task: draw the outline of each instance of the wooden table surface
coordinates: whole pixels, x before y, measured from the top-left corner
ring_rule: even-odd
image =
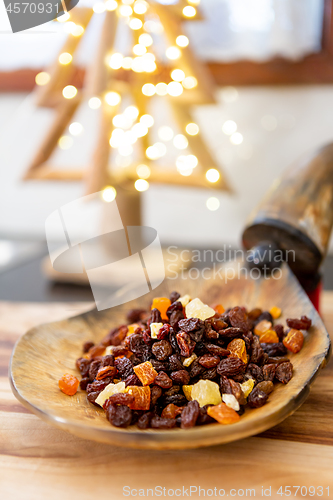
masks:
[[[186,497],[197,498],[208,496],[214,498],[229,497],[269,496],[278,499],[288,497],[288,489],[283,488],[290,486],[291,497],[306,498],[333,498],[333,361],[324,369],[313,385],[310,396],[296,413],[274,428],[258,436],[225,445],[193,450],[160,452],[124,449],[80,439],[45,423],[25,409],[13,396],[8,381],[8,364],[14,343],[29,328],[42,322],[47,322],[71,316],[90,307],[85,303],[37,304],[0,302],[0,500],[76,499],[81,500],[102,499],[115,499],[138,496]],[[322,311],[324,320],[330,333],[333,338],[333,292],[324,292],[322,300]],[[304,487],[297,491],[296,486]],[[278,491],[285,493],[279,496]]]

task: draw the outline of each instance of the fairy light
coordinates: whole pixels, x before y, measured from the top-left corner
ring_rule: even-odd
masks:
[[[132,15],[133,11],[132,7],[129,5],[121,5],[119,8],[119,14],[124,17],[128,17]]]
[[[168,91],[168,85],[166,83],[160,82],[155,86],[156,93],[157,95],[162,96],[163,96],[167,95]]]
[[[158,159],[160,155],[159,152],[158,147],[157,149],[156,145],[151,145],[153,146],[149,146],[146,150],[146,155],[148,159],[154,160]]]
[[[144,61],[143,57],[135,57],[132,62],[131,69],[135,72],[140,73],[144,71]]]
[[[158,133],[159,138],[164,141],[170,141],[174,137],[174,133],[171,127],[167,126],[163,126],[159,128]]]
[[[242,143],[243,141],[243,135],[241,133],[237,132],[236,132],[232,134],[230,138],[230,142],[235,145],[238,145]]]
[[[109,203],[113,201],[116,197],[117,193],[116,189],[112,186],[108,186],[104,188],[102,192],[102,197],[105,202]]]
[[[132,61],[133,61],[132,57],[126,56],[128,57],[124,57],[122,61],[122,68],[126,70],[130,70],[132,65]]]
[[[171,60],[175,60],[179,58],[181,56],[181,52],[179,48],[175,46],[172,46],[167,48],[165,53],[167,58]]]
[[[65,150],[69,149],[72,146],[73,142],[73,141],[72,137],[68,136],[63,136],[59,138],[58,145],[60,149]]]
[[[116,0],[107,0],[105,3],[105,7],[107,11],[113,11],[117,9],[118,5],[118,4]]]
[[[142,59],[143,59],[143,70],[148,73],[151,73],[155,71],[157,67],[155,61],[145,56],[149,56],[151,54],[145,54]]]
[[[83,127],[81,123],[77,122],[72,122],[69,127],[69,131],[71,135],[76,136],[80,135],[83,131]]]
[[[182,134],[177,134],[174,138],[173,140],[173,144],[175,148],[182,150],[182,149],[186,149],[188,146],[188,142],[187,138],[183,135]]]
[[[65,23],[63,28],[65,32],[71,34],[76,25],[74,22],[70,21]]]
[[[218,170],[211,168],[213,169],[209,169],[206,173],[206,178],[209,182],[213,183],[217,182],[220,178],[220,174],[218,171]]]
[[[237,130],[237,123],[232,120],[228,120],[226,121],[225,121],[222,127],[222,129],[223,133],[227,135],[231,135],[235,133]]]
[[[189,4],[195,5],[199,5],[200,4],[200,0],[187,0]]]
[[[135,2],[134,7],[133,9],[136,14],[141,15],[146,13],[148,9],[148,5],[147,2],[138,0],[138,1]]]
[[[153,96],[155,93],[156,92],[155,87],[153,84],[149,83],[145,84],[144,84],[142,88],[142,93],[146,96]]]
[[[171,77],[174,81],[181,82],[185,77],[185,72],[180,69],[174,69],[171,73]]]
[[[138,56],[142,56],[143,55],[147,52],[147,48],[144,45],[140,44],[136,44],[135,46],[134,44],[133,50],[132,48],[134,54]]]
[[[199,132],[199,126],[195,123],[188,123],[185,129],[188,135],[194,136],[198,134]]]
[[[137,18],[132,18],[129,23],[129,27],[133,30],[138,30],[142,28],[143,24],[141,20]]]
[[[176,43],[179,47],[184,48],[188,46],[189,44],[189,38],[184,35],[179,35],[176,39]]]
[[[139,111],[137,107],[133,105],[129,106],[124,110],[124,115],[133,121],[136,120],[139,114]]]
[[[82,26],[78,25],[74,25],[73,29],[71,30],[71,34],[75,37],[80,37],[84,32],[84,28]]]
[[[141,123],[147,127],[148,128],[152,127],[154,123],[154,120],[152,116],[148,114],[144,114],[146,115],[142,115],[140,119],[140,123]]]
[[[67,65],[71,63],[73,59],[73,57],[70,53],[66,52],[60,54],[58,59],[59,63],[63,65]]]
[[[112,133],[109,143],[111,147],[116,148],[118,148],[122,142],[124,138],[125,133],[123,129],[117,128],[115,128]]]
[[[218,210],[220,206],[220,201],[215,197],[209,197],[206,202],[206,206],[209,210],[214,211]]]
[[[146,179],[150,177],[151,172],[150,168],[146,165],[145,164],[141,164],[136,168],[136,172],[139,178],[140,177],[142,179]]]
[[[101,13],[105,12],[106,8],[105,4],[104,3],[100,1],[100,2],[95,3],[93,7],[93,11],[96,13]]]
[[[180,82],[173,82],[175,81],[168,83],[168,94],[175,97],[179,96],[183,93],[183,89],[182,84],[178,83]]]
[[[134,184],[136,190],[141,192],[146,191],[149,187],[149,183],[144,179],[137,179]]]
[[[182,11],[184,16],[190,18],[194,17],[196,14],[196,9],[192,6],[185,6]]]
[[[164,29],[162,24],[161,23],[157,21],[149,20],[144,23],[144,29],[149,33],[159,34],[163,33]]]
[[[139,43],[147,47],[151,46],[153,43],[153,39],[148,33],[144,33],[139,36]]]
[[[107,62],[110,68],[115,69],[115,70],[120,68],[122,65],[123,59],[123,55],[120,53],[114,53],[108,58],[108,62]]]
[[[59,16],[58,18],[57,16],[57,21],[61,23],[64,23],[68,21],[69,18],[70,20],[70,14],[67,12],[63,13],[65,14]]]
[[[161,157],[165,155],[167,151],[166,145],[160,142],[158,142],[154,144],[153,147],[156,148],[156,149],[158,153],[158,157]]]
[[[128,117],[123,114],[119,114],[114,116],[112,122],[115,127],[118,127],[124,129],[129,129],[132,125],[132,120]]]
[[[122,156],[130,156],[133,152],[133,147],[129,144],[121,144],[118,149],[118,153]]]
[[[129,130],[130,131],[126,131],[124,135],[124,142],[131,145],[136,143],[137,141],[137,137],[134,133],[133,131]]]
[[[198,82],[196,78],[192,76],[187,76],[182,82],[183,87],[186,89],[191,89],[196,87],[198,83]]]
[[[109,91],[111,92],[106,93],[104,97],[105,102],[109,105],[111,106],[115,106],[121,102],[121,97],[119,93],[113,91]]]
[[[188,176],[192,174],[193,173],[193,169],[190,164],[189,164],[186,156],[184,155],[180,155],[176,160],[176,164],[177,170],[180,174],[184,176]]]
[[[37,74],[35,78],[35,81],[38,86],[43,86],[48,84],[51,78],[48,72],[41,72]]]
[[[64,87],[63,92],[62,90],[63,97],[67,99],[71,99],[75,97],[77,95],[77,91],[78,92],[76,87],[72,85],[67,85],[69,86]]]
[[[148,127],[141,123],[135,123],[137,124],[133,125],[132,130],[138,138],[140,137],[144,137],[148,132]]]
[[[95,110],[99,108],[100,108],[101,104],[101,100],[97,97],[93,97],[89,99],[88,104],[90,108]]]

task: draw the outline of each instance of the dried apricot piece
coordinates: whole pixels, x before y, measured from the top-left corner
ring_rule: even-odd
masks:
[[[239,421],[240,417],[236,411],[229,407],[224,403],[220,403],[219,405],[208,407],[207,412],[207,414],[216,420],[221,424],[225,424],[226,425],[234,423],[238,421]]]
[[[268,330],[259,336],[260,343],[278,343],[279,341],[279,339],[277,333],[273,330],[269,329],[271,330]]]
[[[156,370],[154,369],[152,364],[148,361],[145,362],[140,364],[133,367],[135,373],[143,385],[145,386],[149,385],[153,383],[158,374]]]
[[[161,417],[164,418],[174,418],[181,413],[182,409],[172,403],[170,404],[168,404],[163,410],[161,414]]]
[[[234,339],[228,344],[227,349],[231,352],[230,356],[233,357],[237,357],[241,359],[246,365],[247,361],[247,356],[246,347],[245,343],[243,339]]]
[[[272,324],[271,322],[266,320],[263,320],[258,323],[257,324],[254,329],[254,333],[259,336],[268,330],[269,330],[272,328]]]
[[[171,302],[169,298],[163,297],[156,297],[155,299],[154,297],[152,304],[151,309],[158,309],[161,314],[162,319],[164,319],[168,320],[168,317],[166,313],[167,310],[171,304]]]
[[[139,387],[141,386],[128,386],[125,390],[125,392],[130,394],[134,396],[134,402],[129,406],[133,410],[149,410],[150,407],[151,391],[149,386]]]
[[[294,329],[291,329],[283,340],[283,343],[285,347],[289,350],[294,353],[298,353],[301,349],[303,345],[304,341],[304,337],[302,332],[298,330]]]
[[[59,381],[59,387],[62,392],[67,395],[72,396],[76,394],[79,384],[79,380],[73,375],[67,373],[63,375],[63,376]]]
[[[273,319],[278,319],[281,315],[281,308],[277,307],[278,306],[273,306],[269,311]]]
[[[222,315],[225,311],[224,307],[220,304],[217,304],[214,308],[214,309],[218,314]]]
[[[128,330],[126,336],[129,336],[133,334],[137,328],[140,328],[140,325],[136,323],[132,323],[134,324],[127,325]]]

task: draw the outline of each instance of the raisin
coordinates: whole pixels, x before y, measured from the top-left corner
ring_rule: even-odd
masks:
[[[248,318],[253,321],[257,320],[262,313],[262,310],[259,308],[255,308],[248,312]]]
[[[92,392],[96,392],[100,393],[108,384],[112,382],[112,379],[111,378],[107,378],[99,381],[95,381],[92,383],[87,385],[86,389],[88,394],[89,393]]]
[[[169,341],[173,349],[176,353],[180,353],[180,350],[177,341],[176,334],[173,329],[170,329],[169,337]]]
[[[281,363],[289,361],[289,359],[288,358],[283,356],[284,357],[269,357],[267,361],[267,364],[275,364],[277,365]]]
[[[97,398],[100,393],[101,392],[89,392],[87,395],[87,400],[91,403],[98,407],[101,407],[96,403],[95,402],[96,398]]]
[[[117,427],[123,427],[123,428],[127,427],[131,424],[132,416],[132,410],[128,406],[124,405],[118,405],[111,403],[108,407],[106,411],[106,416],[111,424]]]
[[[112,355],[107,355],[103,357],[102,358],[100,368],[107,366],[114,366],[114,356]]]
[[[88,385],[90,381],[89,377],[85,377],[81,379],[80,384],[80,389],[82,390],[86,390],[87,386]]]
[[[83,343],[83,353],[86,353],[95,345],[94,342],[90,341]]]
[[[206,344],[202,341],[198,342],[197,341],[195,348],[196,354],[199,356],[203,355],[207,353]]]
[[[161,387],[161,388],[166,389],[170,388],[173,384],[171,379],[170,378],[165,372],[161,371],[161,373],[160,371],[155,379],[154,383]]]
[[[153,412],[148,412],[146,413],[145,413],[138,419],[137,424],[138,428],[141,429],[146,429],[150,427],[151,420],[153,417]]]
[[[132,309],[127,313],[126,317],[129,323],[136,323],[141,320],[142,316],[144,315],[145,311],[144,309]]]
[[[220,362],[220,358],[217,356],[206,354],[199,358],[199,363],[206,368],[211,368],[216,367],[219,363]]]
[[[301,349],[303,345],[304,341],[304,338],[303,333],[299,330],[294,329],[290,329],[290,330],[287,335],[283,340],[283,343],[286,348],[290,351],[294,353],[298,353]]]
[[[163,391],[162,391],[161,387],[157,386],[153,386],[151,389],[151,406],[154,407],[157,401],[161,396]],[[155,380],[156,382],[156,379]]]
[[[124,357],[123,358],[119,358],[115,360],[115,365],[122,379],[125,379],[131,375],[135,374],[134,373],[133,367],[131,362],[128,358]]]
[[[219,333],[215,330],[209,325],[206,326],[205,334],[205,338],[211,340],[218,339],[219,337]]]
[[[177,301],[180,297],[180,294],[178,292],[174,291],[172,293],[171,291],[169,298],[171,302],[171,304],[172,304]]]
[[[184,319],[184,315],[182,311],[176,310],[171,313],[170,320],[169,320],[171,327],[178,331],[179,327],[178,326],[179,321],[183,319]],[[180,302],[178,302],[173,303],[176,304]]]
[[[211,325],[214,330],[219,331],[224,329],[228,327],[228,323],[227,323],[221,319],[221,317],[219,318],[213,318],[211,321]]]
[[[233,393],[230,381],[225,375],[222,375],[220,378],[220,392],[223,394],[233,394]]]
[[[130,351],[139,356],[145,351],[146,347],[145,342],[144,344],[143,336],[139,334],[133,334],[128,337],[129,347]]]
[[[264,311],[257,319],[255,323],[259,323],[259,322],[264,320],[269,322],[272,323],[273,323],[273,318],[269,311]]]
[[[153,342],[152,337],[151,339],[150,329],[144,329],[142,335],[143,340],[146,345],[151,346]]]
[[[175,371],[170,374],[171,379],[177,384],[186,385],[189,383],[190,379],[190,374],[185,370],[178,370],[180,371]]]
[[[217,375],[217,371],[216,368],[209,368],[211,369],[206,369],[201,376],[202,379],[207,380],[211,380],[215,379]]]
[[[166,340],[160,340],[162,341],[155,342],[152,347],[152,352],[158,361],[163,361],[167,359],[172,353],[173,351],[170,343]]]
[[[182,370],[183,368],[183,366],[181,362],[180,357],[178,354],[172,354],[169,358],[169,362],[170,370],[173,371]]]
[[[114,394],[108,399],[111,403],[123,405],[130,405],[134,403],[134,396],[128,393],[117,393],[115,394]]]
[[[216,422],[215,421],[215,420],[207,414],[207,410],[210,405],[206,405],[202,407],[201,407],[199,411],[199,415],[197,419],[196,425],[204,425],[212,423]]]
[[[164,418],[174,418],[181,413],[182,409],[179,407],[171,403],[164,408],[161,414],[161,417]]]
[[[167,323],[160,328],[160,329],[157,335],[157,339],[160,340],[164,340],[168,338],[171,326]]]
[[[89,377],[92,382],[95,379],[100,366],[100,362],[99,360],[95,360],[91,362],[89,370]]]
[[[77,360],[77,366],[79,370],[82,377],[88,377],[89,375],[89,370],[91,362],[91,361],[84,358],[79,358],[79,360]]]
[[[150,322],[153,323],[161,323],[162,321],[162,319],[160,311],[156,308],[155,308],[151,310]]]
[[[240,328],[243,332],[245,332],[250,329],[250,326],[247,313],[245,309],[239,306],[235,307],[229,311],[229,320],[231,324],[232,327]]]
[[[245,365],[240,358],[236,357],[230,357],[225,359],[221,360],[217,367],[217,373],[221,375],[225,375],[231,377],[235,376],[236,375],[245,371]]]
[[[170,320],[172,313],[173,313],[177,311],[183,312],[183,307],[181,303],[182,302],[176,301],[169,306],[166,312],[166,313]]]
[[[102,355],[103,355],[104,351],[105,351],[105,347],[102,345],[98,345],[93,347],[89,350],[88,354],[90,358],[90,359],[94,359]]]
[[[175,427],[176,425],[176,420],[171,418],[163,418],[156,415],[154,415],[151,420],[151,426],[152,428],[163,429],[170,429]]]
[[[271,381],[263,381],[259,383],[258,383],[255,388],[256,391],[260,391],[258,390],[265,392],[266,394],[270,394],[273,391],[274,387],[273,382]]]
[[[293,367],[292,363],[290,361],[279,364],[276,369],[275,376],[278,381],[284,384],[288,383],[291,379],[293,375]]]
[[[202,374],[205,370],[203,366],[201,365],[200,364],[198,359],[196,359],[191,363],[190,368],[190,377],[193,378],[194,378]]]
[[[125,338],[128,331],[128,329],[126,325],[122,325],[122,326],[112,329],[107,336],[103,339],[102,344],[102,345],[106,346],[113,345],[115,346],[120,345]]]
[[[239,328],[233,327],[229,327],[227,328],[219,331],[219,337],[221,338],[225,338],[229,340],[233,339],[234,338],[239,337],[243,334],[243,330]]]
[[[257,381],[255,382],[259,382],[263,381],[263,369],[257,365],[253,363],[250,363],[247,368],[246,374],[249,375]]]
[[[240,385],[240,384],[232,379],[229,380],[232,391],[232,393],[240,405],[245,405],[246,403],[246,399],[244,396],[244,394]]]
[[[251,355],[250,359],[251,363],[260,364],[261,364],[264,355],[264,351],[263,347],[260,343],[259,338],[255,335],[254,334],[251,346]]]
[[[115,374],[116,374],[117,370],[115,367],[111,366],[105,366],[107,367],[99,368],[99,369],[96,375],[96,380],[101,380],[109,377],[114,378]]]
[[[164,399],[164,404],[167,405],[171,403],[172,403],[178,406],[184,406],[187,402],[187,401],[186,397],[180,394],[173,394],[175,395],[166,396],[162,399]]]
[[[256,390],[256,388],[254,388],[249,395],[247,400],[248,404],[251,408],[258,408],[263,406],[267,402],[268,398],[268,394],[260,390]]]
[[[287,349],[286,348],[281,341],[277,343],[262,343],[261,346],[265,353],[267,353],[269,357],[283,356],[287,353]]]
[[[187,333],[183,332],[179,332],[176,336],[177,342],[180,349],[180,352],[182,356],[186,357],[190,357],[192,354],[195,348],[195,343]]]
[[[290,328],[298,330],[308,330],[311,326],[312,322],[311,318],[310,320],[307,316],[301,316],[301,319],[292,318],[288,318],[286,321],[287,324]]]
[[[127,347],[123,346],[113,346],[112,351],[112,353],[114,357],[125,356],[128,354],[128,351]]]
[[[184,319],[179,321],[178,325],[181,330],[185,332],[190,334],[191,338],[196,342],[200,341],[201,340],[205,330],[205,322],[197,318],[191,318],[189,319]]]
[[[142,384],[141,382],[135,373],[131,375],[130,375],[124,379],[125,384],[126,388],[128,386],[142,386]]]
[[[193,400],[188,403],[186,407],[182,410],[181,417],[181,428],[184,429],[194,427],[196,424],[200,411],[199,403],[195,400]]]
[[[262,370],[264,381],[273,381],[275,376],[276,365],[272,363],[271,363],[263,366]]]
[[[221,357],[227,357],[230,353],[230,351],[214,344],[206,343],[208,344],[205,344],[206,349],[212,354]]]
[[[149,360],[153,366],[154,369],[158,372],[163,371],[167,371],[169,368],[168,363],[166,362],[159,361],[153,358]]]
[[[251,349],[251,347],[253,340],[253,334],[250,330],[242,335],[242,339],[243,339],[245,343],[246,351],[249,353]]]
[[[282,324],[276,324],[273,328],[277,334],[280,341],[282,341],[284,336],[284,328]]]
[[[170,389],[166,390],[164,394],[166,396],[172,396],[179,393],[180,391],[180,386],[176,385],[173,385]]]

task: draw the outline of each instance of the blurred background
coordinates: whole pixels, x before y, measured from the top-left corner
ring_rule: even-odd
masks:
[[[152,183],[142,194],[142,222],[157,229],[163,246],[175,245],[181,248],[219,248],[225,244],[237,249],[241,244],[241,234],[249,214],[279,174],[303,153],[332,141],[333,131],[333,35],[332,0],[202,0],[188,3],[201,11],[197,19],[191,20],[184,18],[181,25],[196,58],[204,64],[214,83],[215,103],[194,104],[191,110],[207,147],[228,188],[216,190],[207,186],[201,188]],[[42,272],[42,261],[47,252],[45,241],[45,220],[52,211],[86,193],[84,180],[54,181],[37,179],[23,180],[34,156],[54,119],[54,109],[36,106],[34,91],[37,76],[54,64],[68,35],[64,23],[55,21],[18,33],[12,34],[4,5],[0,3],[0,259],[1,300],[50,300],[91,298],[89,289],[71,284],[55,283]],[[52,162],[62,170],[80,168],[86,164],[98,137],[99,112],[83,105],[76,119],[82,124],[83,132],[63,148],[60,143],[53,153]],[[97,10],[78,48],[75,63],[79,73],[95,60],[97,45],[102,27],[104,12]],[[330,289],[333,284],[332,261],[330,257],[326,263],[325,286]],[[118,43],[126,43],[126,31],[118,30]],[[177,0],[160,0],[159,4],[173,6]],[[93,5],[81,0],[78,7]]]

